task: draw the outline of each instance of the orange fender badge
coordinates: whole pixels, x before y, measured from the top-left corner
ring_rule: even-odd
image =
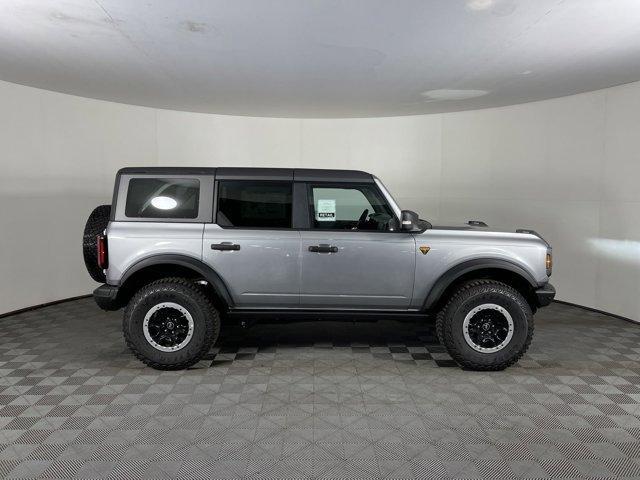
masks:
[[[426,246],[420,246],[419,249],[423,255],[425,255],[430,251],[430,247]]]

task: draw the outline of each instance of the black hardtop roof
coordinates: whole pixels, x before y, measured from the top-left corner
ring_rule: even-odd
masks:
[[[362,171],[354,170],[326,169],[308,169],[302,168],[298,169],[276,168],[234,167],[129,167],[118,170],[118,175],[133,175],[137,174],[156,175],[214,175],[219,180],[272,180],[322,182],[373,182],[373,175]]]

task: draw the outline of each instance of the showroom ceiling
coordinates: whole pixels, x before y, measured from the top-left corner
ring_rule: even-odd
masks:
[[[0,79],[56,91],[131,104],[190,111],[278,117],[340,117],[418,114],[492,107],[562,96],[640,80],[640,0],[245,0],[152,0],[142,1],[120,0],[5,0],[0,3]]]

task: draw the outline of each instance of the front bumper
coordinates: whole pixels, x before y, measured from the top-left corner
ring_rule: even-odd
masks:
[[[548,283],[542,287],[536,290],[535,289],[535,293],[537,301],[537,305],[540,307],[548,306],[553,300],[556,294],[555,288],[552,284]]]
[[[93,295],[94,300],[99,307],[104,310],[111,311],[120,309],[123,305],[119,299],[119,288],[108,284],[103,284],[94,290]]]

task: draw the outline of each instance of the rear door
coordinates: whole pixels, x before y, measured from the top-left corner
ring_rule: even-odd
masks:
[[[299,307],[300,259],[300,233],[292,228],[293,194],[293,179],[273,179],[227,178],[223,175],[216,181],[215,222],[204,226],[203,259],[223,278],[237,308],[268,307]]]
[[[302,307],[312,308],[395,309],[408,309],[411,301],[414,281],[415,259],[415,240],[413,235],[397,230],[398,221],[392,209],[374,183],[339,183],[335,184],[309,183],[307,187],[310,229],[301,232],[302,246],[302,271],[300,301]]]

